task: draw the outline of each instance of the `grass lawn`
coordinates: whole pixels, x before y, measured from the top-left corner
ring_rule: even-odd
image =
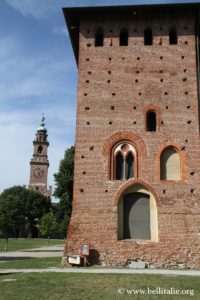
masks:
[[[61,262],[61,255],[60,257],[56,257],[40,258],[35,258],[19,260],[12,260],[5,262],[0,262],[0,269],[14,269],[12,268],[21,269],[28,269],[41,268],[58,267],[62,267]]]
[[[9,239],[8,242],[8,251],[14,251],[26,249],[30,249],[48,245],[48,240],[46,239]],[[58,245],[64,245],[65,241],[63,240],[55,239],[51,239],[49,245],[49,246]],[[0,252],[4,252],[5,243],[5,239],[0,239]]]
[[[73,300],[77,299],[90,300],[94,300],[98,299],[105,300],[143,299],[148,300],[154,299],[177,300],[181,300],[192,299],[196,300],[200,299],[200,290],[199,277],[179,276],[146,275],[108,274],[79,274],[67,273],[63,274],[59,273],[47,273],[42,274],[35,273],[31,274],[13,274],[0,276],[0,300],[46,300]],[[126,289],[131,290],[136,290],[141,289],[146,291],[148,287],[152,290],[159,287],[163,289],[168,289],[173,288],[180,291],[183,290],[193,290],[195,296],[185,295],[127,295]],[[119,295],[118,290],[120,288],[124,288],[125,290],[124,294]],[[16,279],[16,281],[5,282],[5,279]]]

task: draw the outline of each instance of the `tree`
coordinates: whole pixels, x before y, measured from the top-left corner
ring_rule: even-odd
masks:
[[[40,224],[36,225],[39,230],[40,231],[42,235],[46,235],[48,238],[48,243],[49,245],[49,241],[50,235],[58,231],[58,224],[56,223],[56,219],[52,211],[48,213],[44,214],[39,222],[39,223]]]
[[[65,152],[64,158],[60,162],[58,173],[54,175],[56,186],[56,188],[54,192],[54,196],[60,199],[60,201],[57,206],[55,211],[56,215],[56,219],[57,221],[60,225],[60,231],[65,235],[68,228],[69,221],[71,216],[72,206],[73,187],[74,171],[74,154],[75,150],[74,146],[69,147]]]
[[[0,197],[0,230],[1,234],[5,239],[5,251],[7,251],[8,243],[8,237],[13,236],[17,237],[18,232],[22,229],[25,223],[24,209],[23,204],[18,195],[14,196],[15,195],[9,195],[9,194],[3,197]]]
[[[20,186],[15,186],[4,190],[0,197],[0,230],[2,234],[7,240],[9,236],[13,236],[17,237],[23,230],[27,229],[30,237],[32,237],[32,233],[36,222],[35,220],[41,218],[43,214],[49,211],[51,204],[50,199],[42,195],[41,193],[30,190]]]

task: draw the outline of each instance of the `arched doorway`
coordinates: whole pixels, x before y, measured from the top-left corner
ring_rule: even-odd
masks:
[[[135,183],[127,188],[122,194],[118,202],[118,240],[137,240],[158,241],[158,229],[157,210],[157,206],[155,198],[152,192],[148,190],[142,185],[138,183]]]

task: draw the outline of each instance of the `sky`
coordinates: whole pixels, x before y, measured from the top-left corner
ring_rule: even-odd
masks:
[[[85,6],[118,5],[132,4],[194,2],[199,1],[157,1],[151,0],[147,1],[121,0],[17,0],[0,0],[0,7],[0,150],[0,193],[6,188],[16,185],[28,185],[30,173],[30,162],[33,152],[33,141],[43,113],[46,118],[46,127],[48,131],[48,138],[50,145],[48,151],[50,165],[49,169],[48,184],[55,188],[54,178],[53,174],[58,171],[60,161],[64,156],[65,150],[75,143],[75,129],[77,82],[77,68],[61,7]]]

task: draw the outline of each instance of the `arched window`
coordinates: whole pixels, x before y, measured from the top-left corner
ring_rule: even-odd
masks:
[[[116,146],[114,152],[114,160],[113,164],[114,170],[113,175],[113,179],[118,180],[123,180],[128,179],[134,177],[134,159],[136,155],[136,152],[134,147],[130,144],[123,142],[125,143],[121,143]]]
[[[120,180],[123,179],[123,171],[124,165],[123,167],[124,161],[124,159],[122,154],[120,153],[122,152],[118,152],[115,159],[116,163],[116,180]]]
[[[120,46],[128,46],[128,33],[127,28],[126,30],[125,28],[121,30],[120,33]]]
[[[98,28],[96,31],[95,36],[95,47],[102,47],[104,44],[104,34],[102,28]]]
[[[42,154],[43,148],[41,145],[39,146],[38,147],[38,154]]]
[[[169,44],[173,45],[171,44],[177,44],[178,42],[178,38],[177,31],[176,27],[171,27],[169,31]]]
[[[153,45],[153,40],[152,29],[150,28],[146,28],[144,31],[144,45]]]
[[[179,180],[181,179],[181,175],[180,168],[181,167],[179,154],[177,152],[173,147],[167,147],[162,153],[160,159],[160,179],[163,180]]]
[[[156,113],[155,111],[151,111],[151,110],[147,112],[146,117],[146,130],[148,131],[152,131],[150,132],[156,131],[157,122],[156,117]]]

